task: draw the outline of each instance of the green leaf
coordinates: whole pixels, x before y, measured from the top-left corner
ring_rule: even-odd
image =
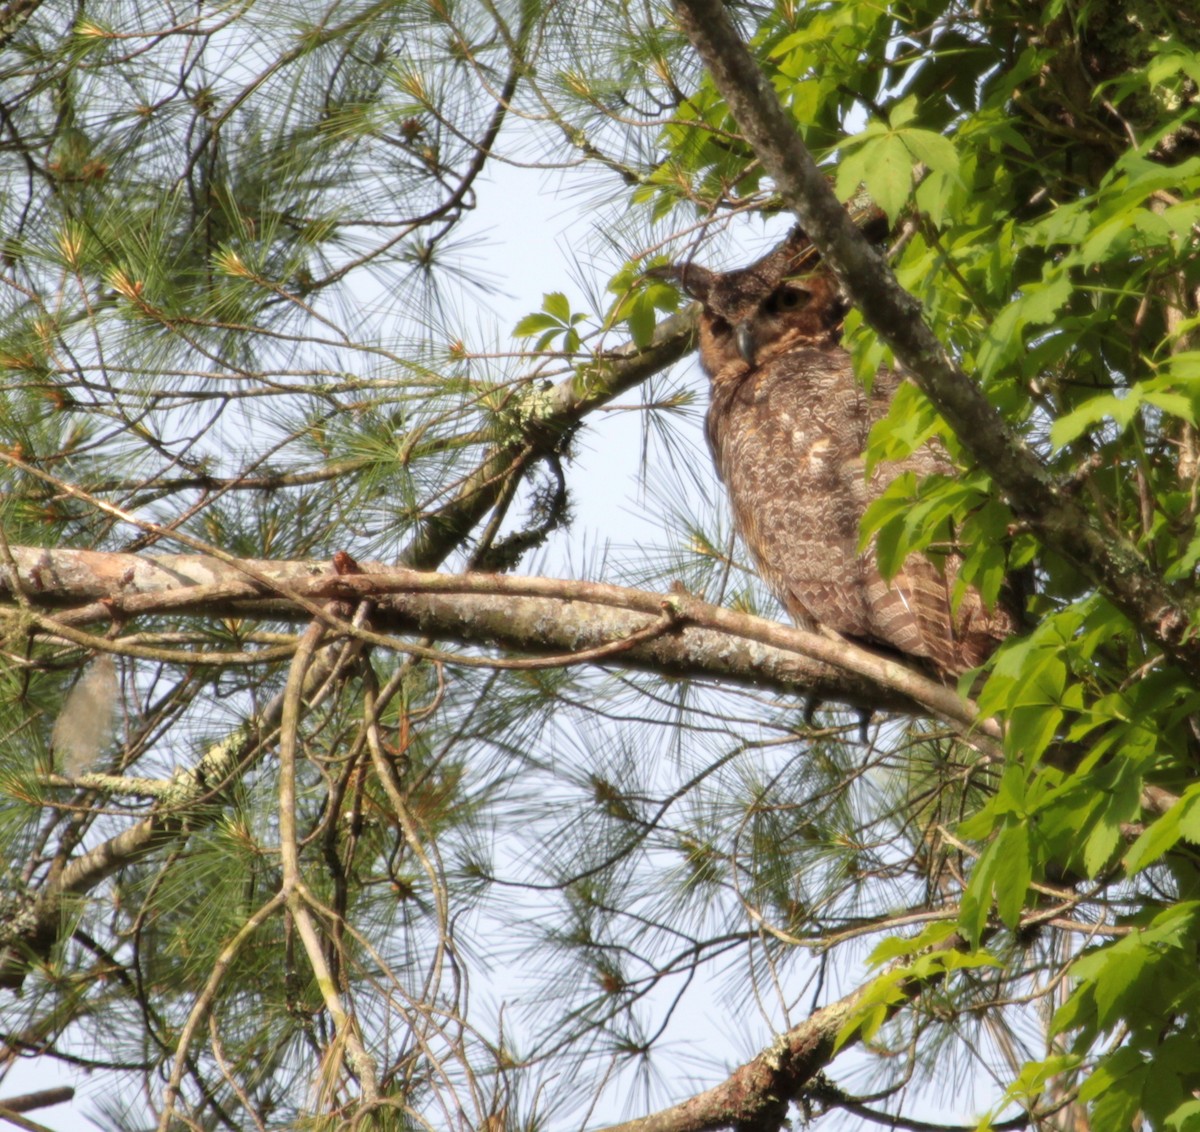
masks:
[[[1177,1106],[1165,1119],[1165,1127],[1175,1132],[1200,1132],[1200,1100],[1191,1099]]]
[[[1084,845],[1083,860],[1088,876],[1093,878],[1108,864],[1122,840],[1122,827],[1137,817],[1141,809],[1140,799],[1142,783],[1141,775],[1132,761],[1124,760],[1110,764],[1104,769],[1114,777],[1111,785],[1104,789],[1102,803],[1097,809],[1092,827],[1089,831]]]
[[[1200,351],[1183,351],[1171,357],[1167,363],[1165,369],[1172,377],[1182,381],[1195,381],[1200,380]]]
[[[1058,707],[1039,706],[1035,707],[1022,706],[1013,709],[1010,714],[1005,735],[1005,750],[1021,760],[1027,765],[1032,765],[1046,750],[1054,739],[1065,715]]]
[[[960,902],[959,927],[971,948],[977,948],[988,919],[992,903],[993,880],[997,863],[998,838],[987,846],[974,865],[967,888]]]
[[[1123,427],[1131,419],[1137,403],[1127,401],[1123,395],[1113,394],[1104,394],[1089,399],[1076,408],[1055,420],[1051,426],[1050,439],[1056,449],[1062,449],[1082,435],[1092,426],[1107,419],[1118,421],[1124,419]]]
[[[915,152],[905,141],[910,135],[916,135],[913,145],[934,157],[937,171],[945,172],[957,164],[957,155],[949,140],[929,131],[906,129],[887,129],[877,122],[872,122],[859,134],[844,141],[836,179],[836,191],[842,199],[849,200],[863,183],[874,202],[894,221],[912,193]],[[893,121],[906,121],[908,99],[893,109]]]
[[[1032,877],[1027,826],[1022,822],[1003,830],[997,840],[996,856],[997,860],[993,872],[997,911],[1005,925],[1011,929],[1018,925],[1025,905],[1025,899]]]
[[[1091,1108],[1091,1132],[1129,1132],[1141,1106],[1141,1099],[1147,1071],[1147,1066],[1143,1065],[1110,1084],[1101,1094]]]
[[[1200,805],[1196,804],[1200,796],[1200,784],[1192,784],[1168,811],[1150,824],[1127,851],[1124,857],[1124,863],[1127,873],[1132,876],[1156,861],[1172,848],[1184,834],[1183,822],[1187,820],[1190,840],[1200,843]]]
[[[927,216],[935,228],[941,229],[955,208],[960,205],[963,194],[962,178],[955,173],[933,170],[921,182],[917,187],[915,197],[919,210]]]
[[[1002,961],[985,950],[965,951],[957,949],[944,948],[918,957],[907,969],[911,976],[924,979],[961,969],[1001,968],[1005,965]]]
[[[898,968],[876,977],[865,989],[840,1029],[835,1040],[835,1050],[840,1048],[851,1038],[860,1033],[865,1040],[869,1040],[885,1022],[891,1010],[911,996],[901,985],[908,974],[905,970]]]
[[[868,958],[869,964],[876,966],[915,954],[927,948],[942,942],[957,931],[957,926],[952,920],[930,923],[917,935],[911,938],[889,937],[875,947]]]
[[[930,170],[957,177],[959,172],[960,165],[958,153],[953,142],[943,135],[930,131],[918,129],[908,129],[899,134],[914,160],[924,163]]]
[[[1023,767],[1016,763],[1007,763],[1003,770],[993,803],[993,811],[998,815],[1012,815],[1023,817],[1027,813],[1026,784],[1026,775]]]
[[[533,313],[525,316],[518,322],[513,332],[514,337],[521,338],[532,337],[548,330],[560,330],[560,323],[554,318],[544,313]]]
[[[1075,989],[1065,1002],[1053,1014],[1049,1029],[1051,1036],[1073,1031],[1090,1031],[1094,1022],[1095,1012],[1093,997],[1094,986],[1090,982]]]
[[[651,302],[636,300],[629,306],[627,321],[634,343],[640,348],[644,348],[650,344],[657,321],[655,307]]]
[[[897,102],[892,106],[888,114],[888,121],[893,130],[897,130],[915,118],[918,107],[918,102],[915,95],[908,95]]]
[[[842,157],[839,162],[835,182],[835,190],[840,200],[848,201],[856,194],[866,178],[866,156],[861,145],[852,141],[847,143]],[[859,136],[860,140],[870,135],[870,131]]]
[[[543,305],[542,309],[560,323],[567,323],[571,316],[570,304],[566,296],[561,292],[550,292],[543,295]]]
[[[1129,1046],[1122,1046],[1101,1060],[1097,1067],[1080,1088],[1078,1096],[1081,1101],[1090,1101],[1111,1089],[1117,1083],[1144,1068],[1145,1062],[1138,1050]],[[1140,1076],[1138,1080],[1140,1089]]]
[[[1170,1040],[1155,1050],[1149,1063],[1144,1081],[1140,1107],[1151,1127],[1162,1127],[1165,1117],[1184,1100],[1183,1081],[1195,1077],[1197,1051],[1195,1042],[1185,1035],[1175,1035],[1181,1039],[1174,1050]]]
[[[1050,1056],[1040,1061],[1025,1063],[1015,1080],[1009,1085],[1004,1097],[1005,1103],[1016,1101],[1027,1104],[1037,1101],[1050,1082],[1066,1076],[1079,1067],[1083,1060],[1080,1054],[1059,1054]]]
[[[1093,993],[1097,1011],[1097,1025],[1103,1030],[1110,1028],[1121,1016],[1125,1004],[1145,970],[1149,957],[1145,948],[1115,949],[1109,952],[1109,961],[1103,966],[1103,976],[1096,979]]]
[[[907,201],[912,189],[913,162],[911,154],[900,137],[889,134],[868,147],[864,147],[865,173],[864,180],[868,191],[875,203],[886,213],[890,222],[894,222]]]
[[[941,427],[941,419],[927,398],[914,383],[907,381],[901,383],[893,396],[886,415],[872,426],[868,444],[868,475],[878,461],[896,461],[905,459],[925,443]]]
[[[1177,582],[1191,577],[1200,559],[1200,532],[1190,540],[1187,546],[1177,559],[1169,564],[1164,573],[1164,578],[1171,582]]]
[[[1052,271],[1049,279],[1026,287],[1021,297],[1011,303],[995,318],[984,339],[977,356],[977,364],[982,377],[988,379],[996,375],[1002,367],[1024,350],[1025,336],[1023,332],[1030,326],[1045,324],[1054,319],[1063,305],[1072,297],[1074,287],[1064,271]]]

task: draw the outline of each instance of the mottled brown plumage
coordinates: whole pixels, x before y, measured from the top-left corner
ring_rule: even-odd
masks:
[[[867,479],[863,455],[871,425],[884,416],[901,379],[892,371],[879,372],[869,395],[855,378],[848,353],[838,343],[844,309],[834,277],[819,268],[812,248],[798,231],[758,262],[737,271],[715,273],[689,262],[658,271],[703,303],[699,354],[712,386],[706,433],[719,475],[727,487],[736,524],[763,576],[799,625],[820,625],[860,641],[915,657],[947,679],[978,665],[1015,626],[1008,610],[987,610],[977,592],[969,590],[953,614],[950,593],[959,560],[947,557],[944,574],[924,556],[911,555],[898,574],[886,582],[878,570],[873,547],[857,551],[863,512],[895,476],[910,470],[921,476],[955,471],[942,450],[929,444],[902,461],[877,464]]]

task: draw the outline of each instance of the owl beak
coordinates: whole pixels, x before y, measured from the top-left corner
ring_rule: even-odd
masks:
[[[752,367],[755,363],[755,344],[753,330],[748,321],[735,326],[735,342],[739,355]]]

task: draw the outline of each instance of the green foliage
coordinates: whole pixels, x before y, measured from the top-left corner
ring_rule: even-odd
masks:
[[[914,29],[941,5],[874,7],[844,4],[778,10],[756,33],[775,84],[845,200],[862,186],[893,222],[906,221],[908,236],[894,266],[948,347],[1044,456],[1051,471],[1086,497],[1100,526],[1131,542],[1191,601],[1198,552],[1192,431],[1196,425],[1196,199],[1200,198],[1195,28],[1159,9],[1129,16],[1115,4],[1027,11],[991,9],[986,30],[952,22],[934,34]],[[1171,659],[1148,652],[1138,629],[1068,562],[1042,550],[978,468],[956,478],[897,478],[866,515],[861,545],[873,540],[884,574],[895,573],[912,552],[961,554],[960,580],[996,600],[1007,577],[1036,563],[1037,592],[1029,607],[1032,631],[1001,648],[978,695],[980,714],[1002,721],[1006,763],[984,803],[955,830],[972,855],[958,925],[971,948],[1003,929],[1016,933],[1047,899],[1035,886],[1073,875],[1097,879],[1097,892],[1155,927],[1136,927],[1070,968],[1075,991],[1055,1022],[1078,1052],[1027,1064],[1007,1096],[1035,1106],[1057,1077],[1082,1070],[1094,1128],[1126,1128],[1137,1113],[1156,1127],[1180,1127],[1194,1118],[1187,1032],[1196,1023],[1189,993],[1173,989],[1169,973],[1194,950],[1188,905],[1171,899],[1196,891],[1195,695],[1191,680]],[[925,398],[906,385],[872,435],[871,466],[901,457],[936,434],[958,451]],[[871,1034],[907,1001],[903,975],[887,974],[840,1036]],[[683,132],[666,135],[674,170],[691,168],[693,195],[712,192],[717,154]],[[1174,1020],[1160,1050],[1129,1039],[1095,1061],[1088,1054],[1096,1037],[1123,1024],[1140,1033],[1169,1014]],[[852,316],[848,338],[864,381],[889,360],[886,350]],[[1069,92],[1065,59],[1085,39],[1096,50],[1088,92]],[[867,103],[867,123],[844,131],[847,90]],[[1183,791],[1162,813],[1145,810],[1146,788]],[[730,198],[759,189],[725,168],[718,182]],[[708,93],[692,97],[710,125],[730,128]],[[894,36],[888,64],[867,45]]]
[[[1109,946],[1085,953],[1070,968],[1075,984],[1071,997],[1056,1013],[1052,1024],[1057,1033],[1072,1032],[1079,1049],[1120,1024],[1130,1028],[1126,1040],[1100,1057],[1080,1091],[1080,1100],[1092,1102],[1093,1126],[1105,1130],[1123,1128],[1141,1111],[1158,1128],[1186,1121],[1192,1092],[1200,1078],[1197,1060],[1200,1046],[1188,1021],[1197,1007],[1192,961],[1197,943],[1197,905],[1192,901],[1183,901],[1134,926],[1130,933]],[[1169,1016],[1152,1020],[1144,1007],[1149,1000],[1170,1003]]]
[[[740,659],[744,687],[610,667],[488,668],[477,625],[424,624],[369,602],[351,616],[396,644],[346,647],[328,633],[284,760],[281,700],[303,627],[213,592],[211,605],[145,615],[119,579],[54,632],[34,585],[5,611],[0,668],[0,887],[5,925],[68,876],[19,966],[25,993],[0,1000],[8,1052],[44,1049],[155,1096],[179,1066],[178,1120],[200,1127],[554,1127],[599,1121],[612,1097],[642,1112],[680,1098],[679,1000],[718,988],[699,1013],[744,1023],[753,1047],[862,986],[824,1046],[864,1060],[881,1104],[958,1079],[979,1085],[954,1121],[1065,1120],[1102,1129],[1199,1129],[1200,699],[1196,674],[1081,556],[1051,549],[913,383],[904,383],[870,438],[868,474],[933,441],[960,467],[955,475],[894,479],[861,529],[887,575],[923,553],[994,603],[1019,599],[1026,623],[961,690],[974,695],[977,723],[857,715],[762,689],[754,641]],[[424,568],[520,569],[689,590],[742,611],[777,612],[733,542],[696,446],[694,376],[615,377],[682,300],[647,268],[668,261],[742,263],[782,206],[761,164],[665,9],[636,4],[283,4],[272,0],[234,11],[113,4],[95,20],[36,4],[0,30],[5,143],[0,159],[1,574],[15,546],[168,554],[205,546],[240,559],[396,559]],[[799,132],[852,212],[870,198],[892,225],[890,261],[947,350],[1043,462],[1048,480],[1190,610],[1176,639],[1200,631],[1200,308],[1200,38],[1187,5],[835,0],[729,7]],[[490,171],[551,167],[589,211],[574,253],[578,304],[544,263],[541,307],[516,322],[517,351],[480,328],[480,291],[521,287],[517,272],[479,273],[470,220],[477,196],[504,191],[523,224],[548,219]],[[562,537],[584,450],[613,494],[624,456],[591,421],[618,387],[646,423],[640,505],[654,511],[662,539],[587,562]],[[91,658],[84,630],[117,650],[117,733],[82,780],[52,745],[55,721]],[[892,360],[890,347],[852,312],[844,337],[864,386]],[[356,1036],[377,1070],[381,1107],[370,1107]],[[295,819],[295,869],[283,851],[286,817]],[[745,1057],[714,1045],[709,1063]]]
[[[1124,855],[1124,866],[1131,875],[1153,864],[1176,845],[1181,838],[1200,846],[1200,808],[1197,804],[1200,792],[1196,786],[1190,786],[1180,797],[1169,810],[1143,832]]]
[[[836,1045],[840,1047],[854,1036],[868,1041],[876,1036],[884,1022],[911,998],[917,986],[930,981],[941,981],[953,972],[1000,965],[1000,961],[977,949],[968,954],[956,950],[943,948],[926,953],[908,963],[892,967],[887,973],[876,978],[854,1005],[836,1037]]]
[[[837,173],[837,191],[844,200],[851,200],[862,185],[893,224],[912,194],[914,173],[919,164],[935,176],[942,192],[949,192],[959,181],[959,161],[953,142],[940,133],[906,125],[916,117],[916,99],[909,97],[890,108],[887,125],[873,121],[859,134],[846,139],[841,145]]]
[[[561,337],[563,352],[570,354],[577,353],[580,347],[580,336],[576,327],[588,318],[586,314],[572,312],[567,297],[559,291],[544,295],[541,311],[527,315],[519,321],[513,331],[514,337],[521,338],[537,337],[536,350],[545,350],[557,339]]]
[[[679,295],[675,288],[660,281],[646,281],[643,267],[630,263],[609,282],[608,292],[617,296],[607,320],[608,325],[625,324],[635,345],[643,347],[649,345],[660,314],[674,312],[679,306]]]

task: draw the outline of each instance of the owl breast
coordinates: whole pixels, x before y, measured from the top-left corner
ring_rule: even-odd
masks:
[[[869,401],[849,370],[848,360],[824,351],[794,348],[761,368],[733,367],[714,378],[706,431],[717,470],[728,491],[736,525],[765,579],[800,624],[820,623],[850,636],[871,637],[871,619],[864,578],[864,557],[857,552],[859,524],[867,499],[862,457],[871,423]]]

